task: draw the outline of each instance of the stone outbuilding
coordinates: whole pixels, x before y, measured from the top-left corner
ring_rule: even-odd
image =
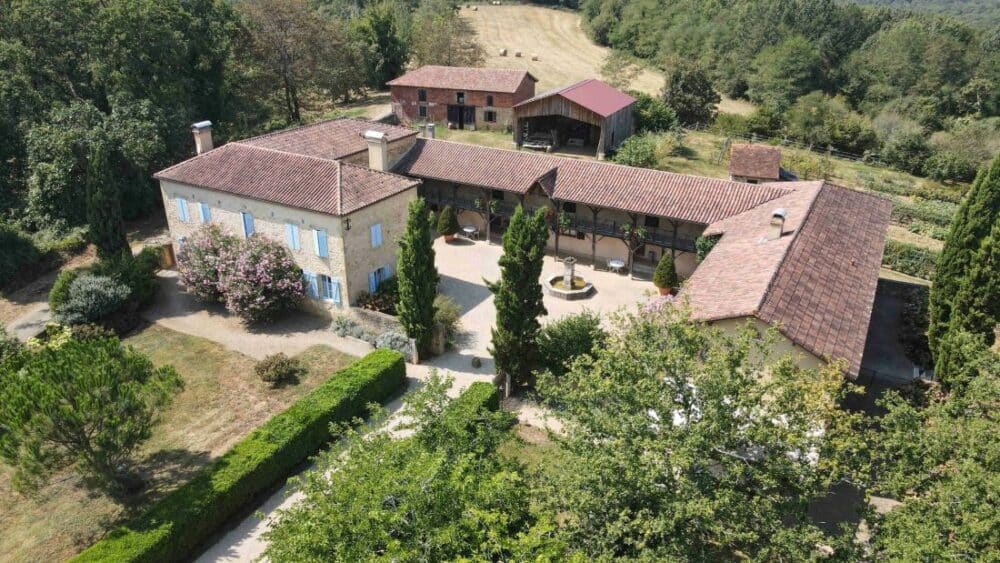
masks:
[[[730,151],[729,176],[731,180],[741,182],[754,183],[797,180],[796,176],[781,168],[781,161],[782,153],[779,147],[763,144],[732,144]]]
[[[525,70],[439,66],[427,65],[411,71],[387,83],[390,89],[393,113],[401,123],[434,122],[446,124],[449,128],[466,129],[509,129],[513,123],[512,106],[533,96],[537,79]]]

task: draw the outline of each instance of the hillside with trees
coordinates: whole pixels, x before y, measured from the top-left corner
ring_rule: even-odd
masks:
[[[1000,52],[997,30],[981,29],[947,17],[841,3],[834,0],[697,1],[682,0],[665,4],[656,0],[585,0],[580,6],[585,27],[596,42],[639,58],[664,70],[669,77],[680,70],[687,76],[704,76],[722,95],[754,102],[759,108],[738,126],[762,138],[786,139],[851,153],[909,172],[949,181],[969,181],[1000,147]]]
[[[854,0],[860,4],[882,6],[899,9],[947,15],[984,27],[996,26],[1000,21],[1000,4],[992,0]]]
[[[120,242],[119,222],[147,216],[161,204],[152,173],[194,154],[189,124],[208,118],[216,125],[216,142],[242,138],[304,121],[304,115],[333,116],[340,104],[363,97],[400,74],[408,64],[476,65],[483,57],[474,32],[448,0],[354,2],[290,0],[247,0],[241,3],[218,0],[10,0],[0,11],[0,237],[6,251],[0,257],[0,288],[52,265],[54,256],[106,238],[108,225]],[[88,210],[87,201],[120,200],[121,209]],[[88,193],[87,185],[103,185],[102,193]]]

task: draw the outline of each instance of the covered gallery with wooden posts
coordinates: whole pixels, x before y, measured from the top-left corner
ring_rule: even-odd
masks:
[[[633,107],[636,99],[596,79],[589,79],[542,93],[515,105],[513,116],[513,133],[515,145],[521,148],[543,150],[550,152],[557,149],[563,152],[577,152],[595,155],[601,160],[634,132]]]

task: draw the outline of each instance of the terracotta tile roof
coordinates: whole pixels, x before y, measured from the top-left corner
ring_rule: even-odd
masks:
[[[538,80],[525,70],[442,66],[427,65],[411,71],[386,83],[390,86],[403,86],[508,93],[515,93],[526,77],[535,82]]]
[[[767,179],[768,180],[778,180],[780,176],[781,150],[777,147],[762,144],[735,144],[731,147],[729,171],[730,176]]]
[[[525,194],[538,182],[551,197],[561,200],[706,224],[741,212],[787,193],[783,187],[745,184],[726,180],[698,177],[608,163],[418,138],[415,145],[397,165],[395,171],[401,174],[497,189]]]
[[[878,279],[891,205],[887,200],[824,182],[794,182],[780,184],[791,189],[790,193],[739,215],[711,224],[705,234],[722,233],[722,238],[687,282],[680,296],[690,303],[696,318],[708,320],[754,316],[777,327],[786,337],[820,358],[845,358],[848,363],[848,373],[853,376],[859,371]],[[766,241],[772,211],[779,206],[788,211],[783,237]]]
[[[402,138],[417,135],[417,130],[360,119],[346,118],[339,118],[303,126],[296,127],[240,141],[241,144],[260,147],[302,155],[328,159],[340,159],[367,150],[367,145],[362,136],[365,130],[375,130],[386,134],[389,143]]]
[[[514,108],[556,95],[567,99],[603,117],[607,117],[620,110],[627,107],[635,102],[634,98],[597,79],[587,79],[576,83],[544,92],[515,105]]]
[[[374,171],[364,167],[316,157],[301,155],[235,142],[220,147],[154,174],[155,178],[211,189],[251,198],[334,215],[345,215],[416,186],[419,181],[389,173]]]

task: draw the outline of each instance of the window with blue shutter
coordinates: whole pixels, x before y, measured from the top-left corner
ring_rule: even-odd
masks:
[[[369,293],[374,294],[378,287],[378,271],[374,271],[369,274]]]
[[[320,275],[319,277],[321,290],[321,296],[323,299],[332,301],[338,304],[341,302],[340,293],[340,285],[338,280],[335,280],[326,275]]]
[[[333,302],[337,304],[341,304],[341,289],[339,280],[333,279],[335,280],[331,280],[331,291],[330,295]]]
[[[328,244],[326,231],[323,229],[313,229],[314,241],[314,249],[317,256],[322,257],[328,257]]]
[[[188,222],[189,220],[188,208],[186,199],[177,197],[178,216],[181,222]]]
[[[199,203],[199,207],[200,219],[203,224],[211,222],[211,213],[210,208],[207,203]]]
[[[295,250],[300,250],[300,243],[299,230],[297,225],[290,223],[286,223],[285,227],[286,233],[286,240],[290,249]]]
[[[254,219],[252,214],[248,212],[241,212],[241,214],[243,225],[244,234],[248,239],[254,232]]]
[[[312,272],[303,270],[303,276],[306,287],[306,291],[309,297],[315,298],[319,298],[319,289],[317,281],[317,275]]]
[[[382,245],[382,226],[380,223],[371,226],[371,242],[373,249]]]

